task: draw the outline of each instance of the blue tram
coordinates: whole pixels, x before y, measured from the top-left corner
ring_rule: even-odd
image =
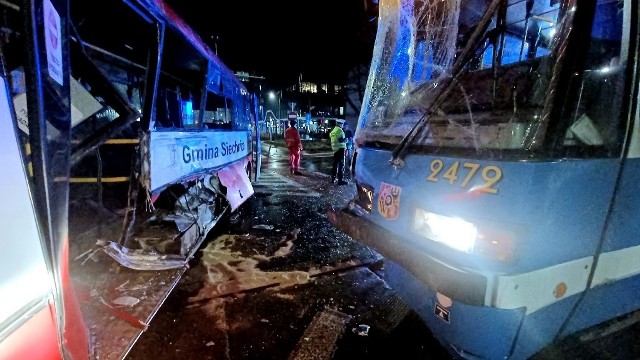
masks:
[[[449,352],[464,359],[521,359],[531,357],[546,347],[572,335],[603,333],[632,324],[640,307],[640,241],[637,237],[640,211],[634,185],[640,171],[640,130],[638,122],[638,1],[577,0],[471,0],[449,1],[415,0],[380,0],[377,38],[365,96],[356,133],[357,152],[352,164],[359,193],[345,209],[328,211],[330,221],[347,234],[379,251],[386,259],[386,280],[410,303]]]
[[[63,359],[124,358],[188,268],[188,263],[213,227],[253,195],[252,181],[259,175],[259,139],[256,133],[258,100],[207,45],[163,0],[84,1],[76,0],[4,0],[0,2],[2,38],[0,44],[0,164],[5,173],[0,178],[0,213],[4,227],[0,265],[0,358]],[[118,292],[127,291],[127,311],[118,310]]]

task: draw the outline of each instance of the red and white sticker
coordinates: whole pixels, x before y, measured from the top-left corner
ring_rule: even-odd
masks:
[[[399,212],[400,203],[401,195],[401,187],[396,186],[382,182],[380,186],[379,196],[378,197],[378,211],[384,218],[388,220],[392,220],[397,219]]]
[[[54,7],[50,0],[44,0],[44,21],[45,41],[49,76],[60,85],[63,85],[62,43],[61,23],[59,14]]]

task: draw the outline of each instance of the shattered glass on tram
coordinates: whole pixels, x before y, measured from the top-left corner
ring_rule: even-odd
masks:
[[[382,147],[394,146],[394,160],[402,159],[410,148],[423,152],[436,146],[440,152],[487,157],[516,157],[520,158],[561,156],[562,150],[579,147],[580,151],[571,152],[572,156],[614,156],[619,146],[619,125],[610,115],[619,112],[625,67],[618,63],[626,57],[626,49],[621,48],[622,28],[620,7],[606,4],[622,2],[600,1],[596,7],[597,17],[592,30],[592,38],[585,37],[581,44],[568,42],[577,24],[573,23],[576,7],[568,2],[561,7],[558,1],[419,1],[380,1],[379,29],[365,99],[358,126],[357,141]],[[584,59],[575,59],[578,45],[592,48]],[[567,79],[565,65],[586,70]]]

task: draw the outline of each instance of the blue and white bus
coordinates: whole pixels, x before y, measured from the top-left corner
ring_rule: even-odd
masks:
[[[0,359],[124,359],[181,278],[211,229],[253,195],[252,181],[258,173],[257,99],[181,17],[160,0],[75,1],[65,0],[1,0],[0,4],[2,37],[0,44],[0,178],[0,215],[3,230],[0,242]],[[123,312],[118,306],[119,291],[125,291],[130,301]]]
[[[347,234],[379,251],[386,258],[385,279],[410,303],[449,352],[466,359],[525,359],[568,337],[604,329],[621,328],[633,322],[640,307],[640,202],[637,198],[637,180],[640,173],[640,128],[638,122],[638,68],[639,3],[631,0],[470,0],[448,1],[420,0],[380,0],[378,29],[368,82],[356,133],[357,153],[352,165],[359,193],[344,210],[329,210],[329,220]]]

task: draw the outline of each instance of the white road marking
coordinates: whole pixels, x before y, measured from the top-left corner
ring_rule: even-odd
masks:
[[[253,186],[256,192],[269,192],[274,195],[295,196],[301,196],[320,197],[320,194],[297,182],[282,175],[275,173],[263,172],[257,182]]]

